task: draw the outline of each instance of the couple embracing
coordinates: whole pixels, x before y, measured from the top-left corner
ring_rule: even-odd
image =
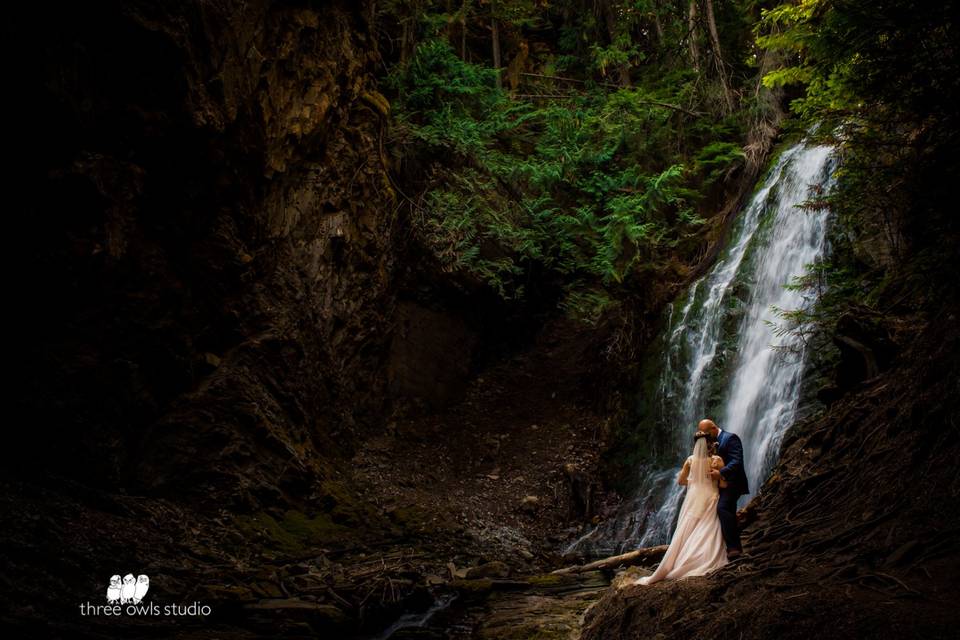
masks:
[[[678,475],[678,483],[687,487],[675,531],[668,548],[654,574],[638,579],[638,584],[650,584],[658,581],[706,574],[740,555],[742,551],[736,514],[738,497],[749,492],[744,466],[742,442],[737,435],[720,429],[713,421],[706,419],[699,423],[692,455],[688,457]]]

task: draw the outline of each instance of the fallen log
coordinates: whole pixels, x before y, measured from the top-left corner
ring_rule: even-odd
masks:
[[[561,575],[604,569],[611,569],[622,565],[629,566],[646,564],[660,561],[669,545],[659,545],[659,546],[643,548],[619,555],[606,558],[581,565],[576,565],[555,570],[550,573]]]

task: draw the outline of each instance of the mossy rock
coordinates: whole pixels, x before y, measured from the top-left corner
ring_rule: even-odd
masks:
[[[423,531],[436,527],[431,527],[430,520],[433,515],[433,513],[424,508],[414,504],[408,506],[398,507],[390,512],[390,518],[398,525],[404,529],[412,531]]]
[[[561,574],[540,574],[527,577],[526,580],[534,587],[549,587],[558,586],[577,581]]]
[[[287,555],[299,555],[312,547],[320,546],[352,536],[353,532],[350,528],[334,522],[329,514],[323,513],[311,517],[299,511],[289,510],[279,520],[264,512],[248,515],[239,515],[235,517],[236,526],[248,537],[263,536],[266,547]]]
[[[358,499],[345,484],[332,480],[326,480],[320,483],[322,495],[321,502],[323,510],[328,513],[331,520],[337,524],[364,530],[381,529],[388,526],[386,521],[382,514],[368,503]]]
[[[461,593],[468,596],[485,595],[490,593],[493,589],[494,584],[492,579],[457,579],[450,582],[449,586]]]
[[[523,594],[500,593],[487,602],[488,613],[477,632],[477,637],[484,640],[568,640],[575,636],[580,626],[580,619],[586,609],[601,596],[603,590],[594,590],[562,596],[527,593]]]
[[[635,584],[639,578],[651,575],[653,571],[640,567],[635,566],[627,568],[615,576],[611,582],[611,589],[620,589]]]

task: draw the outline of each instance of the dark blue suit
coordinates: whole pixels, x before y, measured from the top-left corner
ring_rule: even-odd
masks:
[[[721,431],[718,438],[718,454],[723,460],[725,465],[720,472],[728,486],[719,490],[719,498],[717,506],[717,511],[722,531],[728,550],[741,550],[741,544],[739,530],[736,517],[738,496],[749,492],[748,484],[744,466],[742,442],[737,435],[726,431]]]

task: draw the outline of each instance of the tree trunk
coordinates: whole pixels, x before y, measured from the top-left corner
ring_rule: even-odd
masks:
[[[698,13],[697,4],[697,0],[690,0],[688,15],[688,33],[687,35],[692,65],[695,71],[700,71],[700,56],[697,41],[698,30],[697,27],[697,17]]]
[[[705,0],[706,16],[711,45],[720,81],[723,89],[725,102],[727,113],[732,112],[734,108],[734,101],[728,78],[726,66],[723,57],[714,15],[712,0]]]
[[[573,573],[579,573],[601,569],[612,569],[622,565],[627,566],[647,564],[659,561],[666,552],[668,545],[661,545],[653,547],[642,548],[627,553],[599,560],[583,565],[577,565],[563,568],[550,572],[554,574],[561,575]]]
[[[601,5],[601,9],[603,13],[607,29],[609,42],[612,46],[616,40],[616,18],[610,4],[609,0],[602,0]],[[618,67],[618,71],[620,78],[620,86],[625,87],[631,86],[632,84],[629,72],[629,68],[627,64],[623,64]]]
[[[495,17],[491,20],[492,40],[493,65],[496,71],[496,85],[498,89],[502,87],[502,79],[500,75],[501,57],[499,36],[498,23]]]
[[[659,16],[660,4],[661,3],[657,2],[654,4],[653,17],[654,26],[657,36],[657,42],[658,46],[662,46],[664,43],[664,34],[662,24]]]
[[[465,0],[461,8],[460,22],[461,30],[460,56],[464,61],[466,58],[467,23],[466,15],[467,17],[467,4]]]

